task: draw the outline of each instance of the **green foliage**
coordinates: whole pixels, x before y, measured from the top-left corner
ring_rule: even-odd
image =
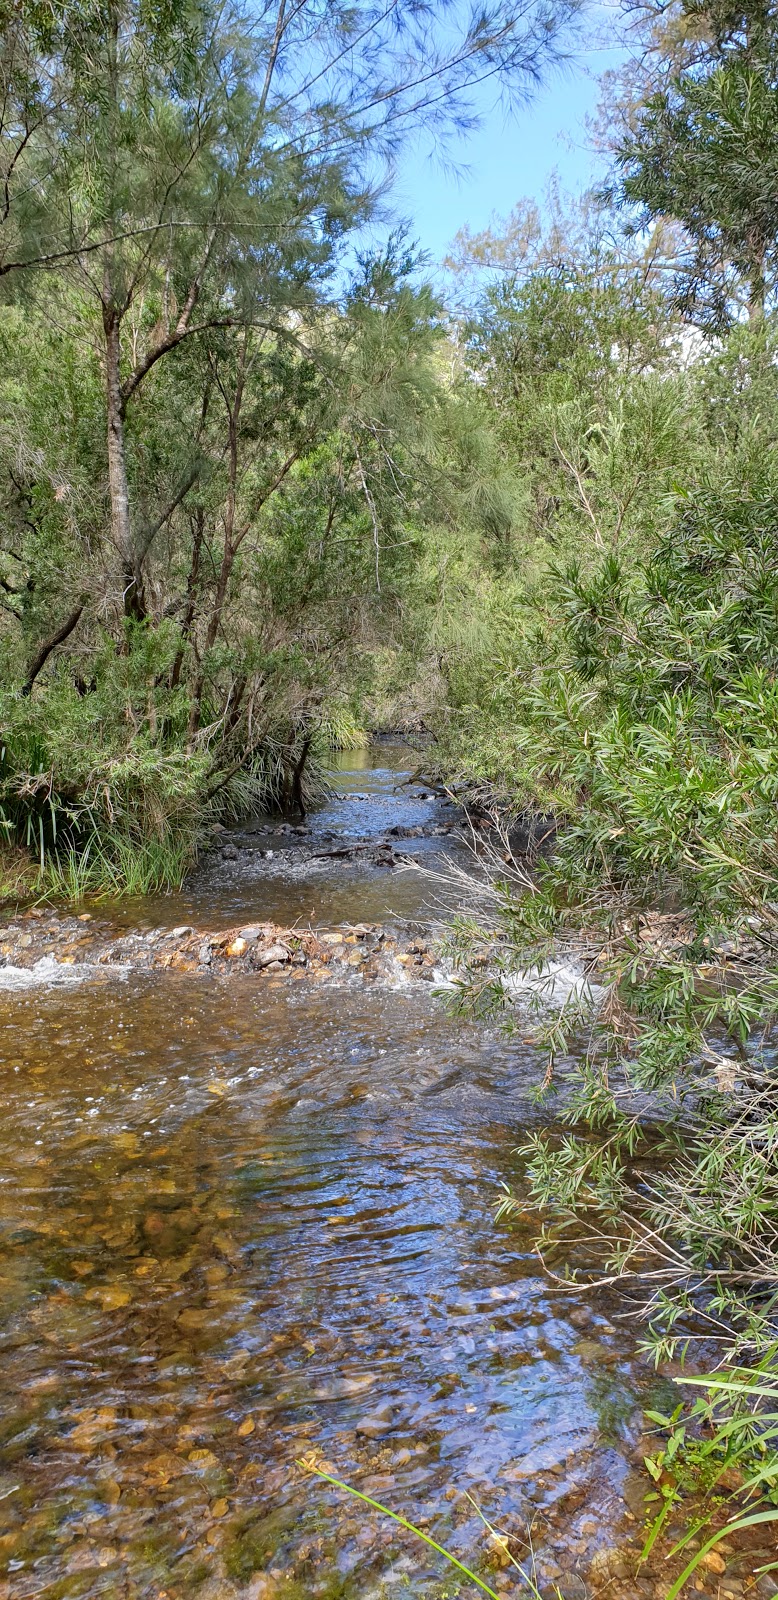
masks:
[[[649,1351],[659,1362],[682,1354],[703,1333],[717,1344],[724,1380],[742,1379],[737,1415],[723,1411],[716,1391],[673,1423],[660,1460],[656,1536],[679,1495],[702,1490],[700,1517],[771,1518],[776,1455],[770,1411],[760,1404],[758,1371],[774,1386],[778,1296],[776,1066],[771,1040],[777,1011],[776,793],[778,622],[775,329],[770,316],[699,353],[686,372],[629,371],[626,363],[591,355],[597,320],[584,317],[578,343],[573,301],[563,301],[571,352],[568,370],[552,313],[547,337],[530,295],[511,281],[485,314],[479,372],[484,398],[533,476],[533,503],[547,506],[545,530],[535,510],[531,553],[500,582],[486,575],[479,619],[447,659],[448,711],[439,724],[440,765],[508,813],[553,813],[559,830],[553,853],[536,861],[531,876],[498,866],[491,899],[474,928],[464,918],[451,943],[462,966],[458,1002],[526,1034],[528,1008],[545,1061],[540,1096],[555,1109],[554,1131],[533,1135],[524,1148],[526,1183],[519,1203],[507,1194],[500,1213],[533,1203],[542,1219],[540,1247],[550,1273],[589,1284],[620,1282],[643,1303]],[[714,1464],[731,1466],[730,1447],[745,1475],[733,1509],[716,1493]],[[554,963],[577,962],[582,981],[561,1008],[553,999]],[[494,304],[503,343],[494,337]]]
[[[744,299],[752,318],[759,319],[774,298],[778,260],[778,213],[774,169],[776,145],[778,42],[775,15],[759,0],[736,8],[684,2],[677,10],[694,28],[698,47],[693,67],[680,73],[641,104],[617,151],[622,202],[639,208],[635,225],[639,230],[658,218],[673,218],[683,226],[685,241],[677,261],[676,290],[683,309],[717,330],[732,324]]]
[[[546,604],[555,609],[555,669],[514,684],[513,716],[520,719],[525,776],[538,805],[553,801],[568,817],[554,856],[539,866],[533,892],[502,897],[501,961],[528,969],[557,943],[586,946],[603,1000],[571,1008],[546,1034],[552,1066],[583,1035],[589,1043],[566,1114],[576,1123],[609,1128],[608,1142],[590,1149],[578,1139],[539,1140],[530,1153],[538,1198],[633,1216],[621,1222],[620,1272],[647,1248],[649,1226],[675,1242],[666,1274],[686,1313],[697,1282],[707,1313],[741,1325],[744,1341],[771,1337],[773,1290],[778,1274],[769,1228],[778,1183],[771,1092],[775,1072],[764,1034],[776,1013],[778,991],[769,953],[776,931],[775,761],[777,708],[773,683],[778,645],[778,584],[774,533],[778,499],[769,458],[748,452],[679,500],[675,519],[647,562],[628,568],[612,554],[550,570]],[[657,1138],[628,1103],[635,1091],[653,1091],[665,1118],[664,1167],[645,1192],[643,1172]],[[727,1121],[727,1099],[735,1079],[741,1080],[736,1122]],[[673,1324],[668,1287],[656,1321]]]
[[[531,83],[554,57],[577,0],[534,0],[530,9],[502,0],[477,18],[404,2],[386,14],[368,4],[253,12],[237,4],[79,0],[60,9],[33,4],[0,6],[0,629],[3,835],[27,848],[60,888],[177,881],[213,818],[265,801],[290,808],[317,792],[326,744],[356,738],[369,699],[390,706],[398,681],[430,657],[425,626],[439,599],[448,546],[475,544],[483,524],[510,524],[510,493],[493,488],[495,451],[463,419],[467,406],[445,374],[443,313],[423,279],[422,264],[399,230],[375,253],[354,254],[354,234],[371,214],[384,171],[408,133],[442,140],[472,118],[470,94],[485,68],[507,87]]]
[[[148,513],[181,461],[171,449],[166,412],[195,421],[205,391],[210,409],[200,427],[198,479],[145,556],[146,617],[124,620],[110,569],[115,551],[105,536],[102,453],[95,432],[101,405],[93,360],[60,329],[47,329],[47,296],[5,310],[0,325],[5,355],[0,461],[5,523],[0,575],[0,650],[4,667],[2,803],[5,839],[28,847],[49,882],[78,893],[85,885],[177,882],[212,820],[268,804],[283,808],[293,803],[293,774],[303,754],[302,792],[315,796],[327,747],[364,742],[365,700],[412,673],[426,646],[424,614],[436,597],[441,535],[467,501],[443,447],[463,403],[442,389],[437,362],[442,337],[437,305],[401,275],[416,267],[392,247],[379,258],[364,258],[343,309],[320,326],[314,355],[290,341],[213,331],[154,377],[137,410],[130,442],[131,479]],[[53,622],[59,627],[76,599],[83,609],[73,633],[46,655]],[[71,292],[58,308],[77,319],[87,313],[77,294]]]

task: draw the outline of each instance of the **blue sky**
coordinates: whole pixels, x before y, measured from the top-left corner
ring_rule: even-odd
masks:
[[[482,104],[483,123],[479,130],[460,139],[453,148],[454,160],[465,171],[453,172],[423,150],[407,150],[402,160],[392,195],[395,212],[410,219],[412,234],[437,264],[442,259],[458,228],[467,223],[473,232],[485,226],[493,213],[506,215],[518,199],[529,195],[541,201],[550,175],[557,171],[564,190],[585,190],[603,169],[590,143],[584,119],[597,108],[599,74],[623,61],[623,51],[583,42],[574,59],[564,70],[557,72],[525,108],[509,116],[492,98]]]

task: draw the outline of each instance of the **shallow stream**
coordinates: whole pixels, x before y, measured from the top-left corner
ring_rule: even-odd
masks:
[[[415,1520],[508,1593],[522,1593],[515,1571],[498,1565],[472,1502],[508,1535],[546,1594],[558,1581],[567,1600],[589,1595],[592,1556],[624,1539],[641,1508],[630,1464],[642,1402],[658,1388],[612,1308],[552,1296],[532,1252],[531,1221],[494,1226],[500,1185],[518,1183],[517,1145],[539,1114],[530,1093],[537,1072],[531,1047],[449,1019],[430,983],[364,982],[358,974],[218,977],[169,971],[0,991],[4,1115],[0,1194],[0,1554],[8,1597],[108,1596],[232,1600],[234,1596],[423,1597],[476,1593],[413,1539],[295,1464],[317,1464]],[[387,837],[431,867],[451,845],[451,810],[408,779],[410,753],[381,746],[334,774],[338,793],[300,835],[260,821],[231,839],[181,896],[116,908],[116,921],[150,927],[206,918],[211,927],[256,917],[315,922],[425,920],[426,877],[326,853],[346,841]],[[607,1595],[654,1595],[652,1583],[608,1581]]]

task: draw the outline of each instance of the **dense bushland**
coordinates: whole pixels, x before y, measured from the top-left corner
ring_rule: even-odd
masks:
[[[0,5],[0,821],[14,885],[26,874],[76,896],[91,887],[149,889],[178,881],[212,823],[259,803],[302,808],[315,792],[320,755],[382,717],[424,718],[435,728],[439,769],[506,813],[551,812],[559,825],[554,853],[498,892],[497,979],[470,974],[469,1003],[508,1006],[510,973],[568,949],[587,965],[593,984],[537,1031],[548,1050],[547,1093],[564,1084],[568,1131],[528,1150],[528,1182],[547,1218],[546,1259],[566,1272],[573,1258],[643,1294],[654,1350],[666,1356],[696,1331],[718,1340],[730,1387],[703,1400],[714,1443],[691,1462],[715,1484],[735,1465],[759,1496],[778,1497],[771,1404],[777,1333],[775,1019],[778,594],[778,213],[774,196],[778,20],[771,5],[686,0],[624,8],[637,47],[628,70],[606,82],[599,136],[611,151],[609,182],[582,203],[519,204],[507,222],[454,242],[448,305],[434,296],[405,233],[381,226],[381,190],[404,138],[443,138],[472,119],[471,91],[485,74],[524,92],[557,54],[577,9],[572,0],[496,4],[465,19],[445,5],[240,7],[76,0],[65,6]]]
[[[446,6],[223,6],[82,0],[55,8],[31,2],[0,8],[0,816],[5,838],[76,889],[103,880],[116,887],[176,881],[213,818],[258,802],[302,806],[324,740],[357,725],[372,694],[389,706],[425,650],[425,621],[440,600],[443,568],[474,561],[502,495],[467,392],[447,375],[443,317],[399,231],[373,251],[364,246],[392,160],[406,137],[443,141],[472,117],[471,89],[486,71],[509,92],[528,89],[557,51],[576,4],[544,0],[452,18]]]

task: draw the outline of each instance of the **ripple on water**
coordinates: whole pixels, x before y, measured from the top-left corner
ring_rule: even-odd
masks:
[[[264,818],[251,820],[225,839],[235,857],[223,861],[217,849],[177,894],[156,899],[119,902],[110,909],[117,922],[133,925],[149,917],[169,927],[194,921],[224,927],[258,918],[289,926],[297,920],[330,925],[356,920],[385,923],[396,920],[429,921],[431,905],[438,897],[422,872],[392,871],[364,860],[329,859],[324,852],[333,845],[380,838],[399,826],[404,836],[391,838],[397,849],[427,864],[455,851],[457,842],[431,832],[437,825],[453,823],[456,809],[420,784],[408,784],[409,770],[420,758],[403,746],[383,743],[371,751],[342,753],[331,775],[333,790],[327,801],[307,817],[304,837],[286,831],[279,818],[269,826]],[[404,837],[405,830],[425,829],[425,837]],[[266,846],[272,845],[272,858],[267,859]]]
[[[474,1531],[466,1490],[495,1515],[526,1521],[598,1463],[615,1484],[624,1470],[609,1438],[601,1438],[597,1363],[575,1351],[581,1335],[549,1301],[525,1232],[494,1230],[491,1207],[500,1180],[516,1178],[512,1145],[529,1115],[527,1056],[477,1030],[456,1028],[423,995],[188,982],[172,975],[135,976],[120,987],[3,996],[0,1006],[12,1047],[5,1064],[5,1160],[0,1199],[3,1470],[10,1474],[2,1545],[15,1568],[14,1595],[31,1596],[62,1579],[65,1593],[110,1593],[120,1561],[126,1594],[189,1594],[199,1573],[225,1571],[238,1586],[264,1567],[295,1572],[303,1593],[368,1593],[368,1583],[391,1577],[398,1545],[323,1487],[302,1481],[295,1461],[304,1455],[411,1513],[429,1511],[452,1547],[472,1554]],[[610,1364],[607,1385],[631,1408],[630,1372]],[[629,1358],[612,1331],[601,1338],[604,1362]],[[355,1587],[341,1591],[317,1587],[333,1564]]]
[[[573,1302],[551,1302],[533,1253],[529,1224],[495,1229],[492,1205],[502,1181],[521,1191],[515,1147],[537,1112],[527,1093],[535,1075],[526,1049],[449,1021],[428,994],[406,987],[189,979],[167,972],[83,984],[84,970],[39,963],[0,993],[4,1124],[0,1203],[0,1559],[9,1572],[8,1600],[122,1595],[122,1600],[188,1600],[201,1589],[208,1600],[382,1599],[396,1593],[439,1597],[442,1572],[410,1538],[303,1474],[300,1459],[319,1465],[427,1523],[432,1535],[478,1566],[487,1552],[470,1496],[525,1549],[528,1527],[547,1576],[590,1558],[592,1544],[612,1523],[638,1378],[628,1337]],[[147,924],[246,919],[381,920],[390,908],[419,915],[426,885],[398,875],[355,869],[307,880],[247,867],[248,857],[200,876],[184,895],[123,908],[124,921]],[[436,804],[396,785],[408,755],[383,751],[337,781],[357,799],[334,798],[312,825],[350,837],[431,817]]]

